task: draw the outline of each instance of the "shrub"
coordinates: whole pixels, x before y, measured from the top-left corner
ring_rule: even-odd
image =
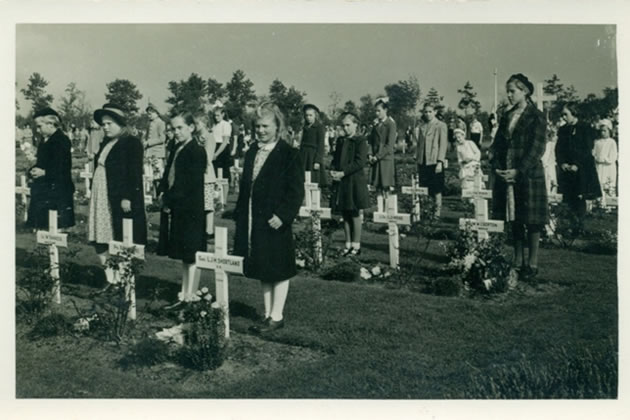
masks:
[[[356,262],[348,260],[340,262],[329,268],[323,273],[321,277],[326,280],[329,280],[345,282],[352,282],[360,280],[360,272],[361,266]]]
[[[554,203],[549,206],[550,223],[548,225],[551,235],[557,242],[560,247],[565,248],[570,248],[578,237],[582,234],[584,227],[583,222],[569,207],[566,203]]]
[[[617,255],[617,250],[618,234],[610,230],[605,229],[596,233],[594,238],[586,245],[584,250],[593,253],[600,254]]]
[[[22,319],[29,323],[35,321],[45,315],[50,307],[53,295],[53,288],[55,285],[55,279],[51,276],[52,269],[49,265],[48,253],[44,247],[38,247],[36,252],[28,255],[23,263],[27,268],[17,276],[16,292],[17,296],[16,303],[16,312],[18,319]]]
[[[67,317],[59,313],[53,313],[39,319],[27,336],[31,339],[38,339],[62,335],[72,331],[72,324]]]
[[[294,233],[294,238],[296,253],[296,260],[299,266],[311,271],[316,272],[320,270],[325,264],[332,241],[333,232],[337,229],[337,224],[332,221],[320,221],[321,227],[320,233],[313,229],[313,222],[320,218],[316,213],[312,213],[310,217],[302,228]],[[321,261],[317,257],[317,247],[321,240]]]
[[[125,367],[129,367],[130,365],[145,366],[152,366],[169,361],[173,356],[173,351],[171,346],[167,343],[152,337],[145,337],[132,345],[125,356],[121,359],[120,363]]]

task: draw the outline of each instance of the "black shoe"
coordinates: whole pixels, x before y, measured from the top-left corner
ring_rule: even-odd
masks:
[[[345,248],[341,251],[340,255],[341,257],[345,257],[349,255],[351,253],[352,249],[353,248]]]
[[[252,325],[248,328],[249,331],[253,333],[258,334],[260,333],[262,328],[268,325],[268,324],[271,320],[271,317],[267,317],[263,318],[261,317],[257,322],[256,324]]]
[[[276,321],[269,319],[268,324],[260,328],[260,333],[263,334],[275,331],[284,327],[284,320]]]
[[[538,274],[538,269],[537,267],[533,267],[527,266],[521,271],[520,275],[524,281],[530,281],[536,278]]]
[[[353,256],[357,256],[361,255],[361,248],[355,249],[357,248],[352,248],[350,252],[350,255]]]

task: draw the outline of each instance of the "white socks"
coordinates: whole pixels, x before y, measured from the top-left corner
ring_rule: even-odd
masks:
[[[283,318],[283,312],[287,297],[289,288],[290,280],[284,280],[273,285],[273,293],[272,304],[271,317],[273,321],[281,321]]]

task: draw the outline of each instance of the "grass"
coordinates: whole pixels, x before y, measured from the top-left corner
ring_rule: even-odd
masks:
[[[463,398],[510,398],[527,396],[527,389],[518,392],[497,391],[489,386],[490,380],[507,384],[515,382],[508,372],[534,372],[519,383],[535,388],[533,398],[589,397],[588,390],[572,394],[535,391],[544,388],[532,379],[543,374],[552,379],[560,348],[563,360],[580,361],[582,369],[601,368],[608,384],[616,379],[616,360],[609,357],[617,348],[618,325],[616,255],[588,255],[577,251],[553,248],[540,250],[540,280],[535,284],[527,284],[508,295],[487,299],[451,298],[418,293],[407,289],[325,280],[305,272],[292,281],[285,314],[287,327],[264,339],[249,335],[247,329],[262,306],[259,283],[239,276],[230,277],[231,323],[233,334],[230,360],[215,372],[198,373],[169,366],[129,369],[121,368],[122,350],[92,339],[63,336],[35,341],[26,338],[27,327],[18,324],[17,351],[17,397],[34,397],[251,398],[361,398],[410,399]],[[139,310],[149,303],[151,294],[159,288],[158,304],[173,299],[179,288],[180,263],[148,253],[145,268],[138,281]],[[63,291],[84,297],[102,282],[93,249],[78,242],[72,281]],[[388,262],[386,236],[381,232],[366,229],[362,263]],[[33,234],[18,233],[16,238],[18,275],[25,251],[35,248]],[[444,263],[442,250],[437,240],[430,243],[423,265],[437,268]],[[416,254],[417,246],[411,237],[401,241],[401,261]],[[599,398],[616,398],[616,387],[603,387],[606,391],[595,396]],[[337,230],[332,237],[335,246],[343,246],[343,233]],[[555,375],[568,381],[576,375],[568,369]],[[144,321],[143,334],[150,333],[156,321]],[[207,273],[201,281],[212,289],[212,275]],[[217,219],[217,224],[233,228],[231,220]],[[457,213],[446,209],[446,218],[457,219]],[[151,223],[157,224],[157,214],[150,214]],[[80,227],[75,238],[81,238]]]

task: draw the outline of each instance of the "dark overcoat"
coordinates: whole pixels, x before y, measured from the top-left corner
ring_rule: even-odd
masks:
[[[334,211],[338,212],[346,210],[355,210],[364,209],[370,207],[367,186],[367,180],[365,169],[367,162],[368,145],[366,139],[361,136],[355,136],[351,137],[341,137],[337,139],[332,164],[332,169],[336,171],[344,171],[344,176],[336,186],[336,190],[331,205]]]
[[[389,116],[385,121],[379,122],[372,130],[370,137],[371,154],[377,158],[377,162],[371,167],[371,184],[378,188],[384,188],[396,185],[395,184],[394,145],[395,147],[397,136],[397,130],[395,121]]]
[[[300,155],[303,166],[303,171],[311,171],[311,181],[323,185],[327,185],[327,181],[326,172],[324,168],[325,142],[325,128],[320,122],[316,122],[309,126],[304,126],[300,146]],[[313,167],[316,162],[320,165],[320,169],[316,171]]]
[[[69,139],[61,130],[57,130],[45,142],[41,142],[38,147],[36,164],[28,172],[35,167],[45,170],[45,175],[31,180],[31,198],[28,210],[27,226],[38,229],[48,229],[48,210],[58,210],[58,228],[64,228],[74,226],[75,220],[73,201],[73,196],[75,189],[72,179],[71,170],[71,143]]]
[[[133,222],[133,243],[138,244],[147,244],[147,223],[144,202],[143,179],[143,157],[144,149],[140,140],[136,137],[128,135],[122,135],[111,149],[105,161],[108,198],[111,208],[113,228],[113,238],[117,241],[122,241],[122,218],[131,218]],[[121,207],[121,200],[130,200],[132,210],[126,214]],[[113,140],[105,138],[94,160],[95,168],[102,151],[106,144]]]
[[[163,205],[170,209],[170,213],[162,211],[160,217],[160,230],[157,253],[159,255],[166,255],[171,258],[181,260],[185,263],[190,264],[195,262],[195,255],[197,251],[206,251],[206,243],[205,239],[206,225],[204,206],[204,175],[207,164],[207,156],[204,148],[198,144],[195,140],[191,140],[181,149],[175,161],[176,147],[169,156],[163,177],[158,188],[158,193],[162,193]],[[175,174],[173,185],[169,188],[168,183],[168,174],[174,164]]]
[[[298,151],[280,140],[269,154],[256,179],[252,184],[253,167],[258,145],[254,145],[246,152],[238,199],[235,211],[236,226],[234,254],[245,257],[245,276],[267,282],[277,282],[291,278],[296,275],[295,250],[292,228],[292,224],[304,199],[304,175],[302,163]],[[282,226],[277,230],[270,227],[268,222],[274,214],[282,220]],[[251,241],[247,241],[251,223]],[[252,213],[250,218],[250,199]]]
[[[548,220],[548,203],[544,172],[541,160],[546,144],[546,123],[544,115],[533,104],[529,103],[523,112],[510,135],[508,127],[510,119],[511,109],[502,116],[496,136],[491,148],[491,166],[493,170],[518,169],[518,174],[514,185],[515,205],[515,221],[526,224],[546,224]],[[492,206],[494,219],[505,220],[506,210],[507,185],[500,177],[496,176],[493,188]],[[508,152],[511,148],[514,155],[513,164],[508,164]]]
[[[555,148],[558,173],[558,190],[568,202],[579,195],[583,195],[583,199],[594,199],[602,196],[594,159],[592,152],[596,135],[596,131],[586,124],[579,121],[574,125],[563,125],[558,131],[558,140]],[[562,171],[561,164],[577,165],[577,172]]]

